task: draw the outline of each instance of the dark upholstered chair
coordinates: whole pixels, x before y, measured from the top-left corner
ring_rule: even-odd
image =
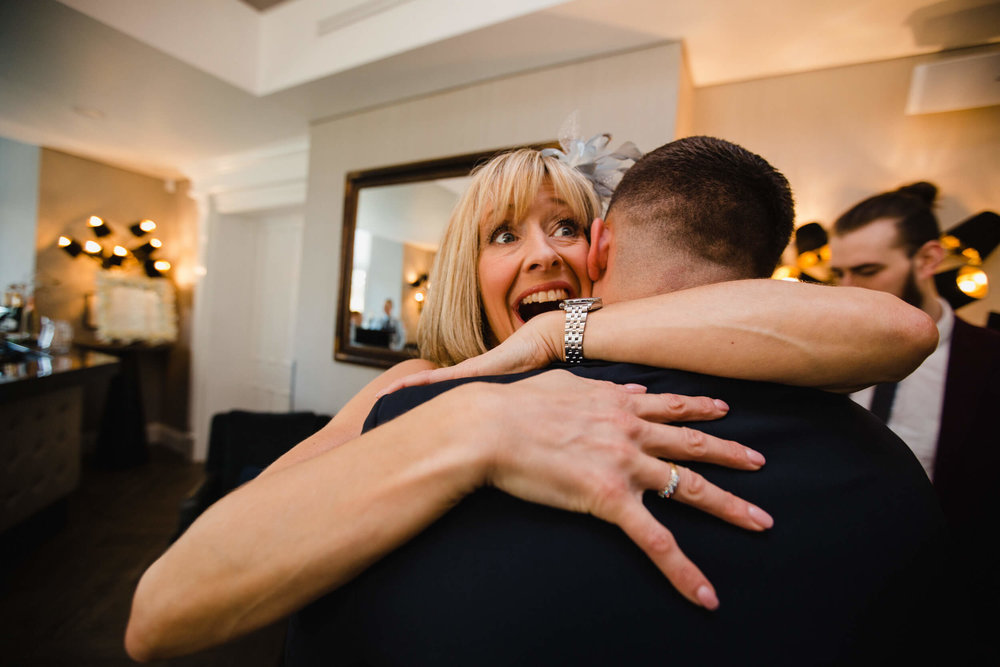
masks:
[[[272,413],[232,411],[215,415],[211,424],[204,482],[181,503],[179,525],[175,540],[209,506],[238,486],[251,479],[296,444],[319,430],[330,420],[330,416],[310,412]]]

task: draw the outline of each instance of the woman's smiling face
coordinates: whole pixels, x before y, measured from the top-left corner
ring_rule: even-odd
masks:
[[[488,344],[496,344],[506,339],[527,320],[539,313],[557,309],[560,300],[590,295],[591,284],[587,272],[586,260],[589,247],[586,234],[588,221],[576,220],[569,206],[546,184],[538,192],[526,215],[520,220],[502,219],[498,224],[488,219],[480,224],[480,253],[478,265],[478,275],[484,311],[493,339]]]

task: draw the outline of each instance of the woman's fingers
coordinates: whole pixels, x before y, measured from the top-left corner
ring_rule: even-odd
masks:
[[[406,376],[395,381],[380,391],[375,395],[376,399],[399,390],[405,387],[418,386],[425,385],[457,377],[454,374],[454,367],[446,367],[437,369],[425,370]]]
[[[702,572],[682,551],[670,531],[651,515],[640,501],[623,504],[620,514],[614,521],[625,533],[653,562],[683,596],[693,603],[711,610],[717,609],[719,604],[714,588]]]
[[[729,407],[724,401],[703,396],[690,396],[668,393],[648,394],[648,398],[637,402],[635,406],[636,414],[645,419],[666,422],[693,421],[703,421],[719,419],[728,414]]]
[[[642,450],[649,455],[665,459],[706,462],[742,470],[758,470],[764,465],[765,459],[762,454],[737,442],[716,437],[692,428],[661,424],[642,421],[640,427],[642,432],[636,438],[642,445]]]
[[[742,528],[755,531],[761,531],[771,528],[774,523],[773,518],[764,510],[707,481],[703,476],[687,468],[666,461],[650,460],[650,465],[644,468],[638,480],[645,488],[659,492],[668,487],[672,474],[676,471],[678,479],[672,494],[663,502],[678,501],[696,508]]]

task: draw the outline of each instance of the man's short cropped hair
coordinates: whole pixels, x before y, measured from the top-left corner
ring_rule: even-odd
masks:
[[[860,202],[839,217],[833,225],[833,235],[842,236],[879,220],[886,219],[895,221],[897,232],[897,247],[901,247],[908,257],[912,257],[926,242],[939,239],[940,229],[938,221],[933,211],[933,206],[938,190],[936,186],[928,182],[922,181],[900,187],[896,190],[875,195]]]
[[[763,158],[731,142],[709,136],[694,136],[673,141],[647,154],[626,172],[614,193],[608,209],[634,231],[648,230],[650,241],[664,247],[679,249],[716,265],[726,267],[745,278],[770,277],[789,241],[794,224],[794,204],[787,179]]]

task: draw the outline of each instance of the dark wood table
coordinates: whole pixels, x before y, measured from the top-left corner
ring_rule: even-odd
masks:
[[[141,343],[123,344],[91,342],[76,342],[83,349],[115,357],[119,360],[119,372],[110,380],[96,444],[95,457],[98,464],[110,468],[125,468],[143,464],[148,461],[147,423],[142,393],[142,367],[147,360],[151,359],[157,363],[165,363],[166,355],[171,348],[170,344],[145,344]]]

